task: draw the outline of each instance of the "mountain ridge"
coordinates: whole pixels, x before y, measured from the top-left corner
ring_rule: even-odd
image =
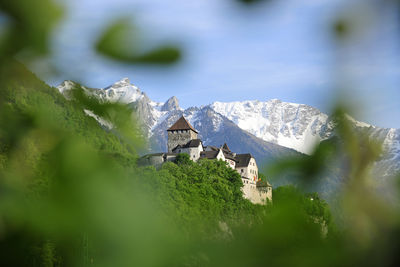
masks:
[[[279,156],[292,155],[298,152],[305,154],[311,154],[315,146],[322,141],[330,139],[334,136],[334,123],[332,117],[323,113],[316,108],[303,104],[285,102],[275,99],[265,101],[253,100],[230,102],[214,102],[208,105],[183,109],[179,105],[178,99],[174,96],[170,98],[165,102],[154,102],[143,92],[126,78],[125,78],[103,89],[90,89],[83,87],[88,93],[97,95],[103,101],[120,102],[128,105],[135,110],[143,125],[145,135],[151,140],[150,151],[166,151],[166,135],[165,130],[180,116],[184,115],[193,126],[199,130],[200,136],[206,145],[221,145],[225,142],[229,143],[231,148],[241,153],[245,146],[261,162],[268,161]],[[377,164],[385,167],[378,168],[388,175],[400,171],[400,130],[393,128],[379,128],[366,123],[360,122],[349,116],[347,118],[356,130],[366,132],[372,137],[382,141],[385,152]],[[73,82],[67,81],[57,87],[60,92],[66,92]]]

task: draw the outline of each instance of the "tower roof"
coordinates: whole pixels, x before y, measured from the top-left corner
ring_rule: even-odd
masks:
[[[198,133],[193,127],[184,117],[185,116],[181,116],[167,131],[184,130],[191,130],[195,132],[196,133]]]
[[[232,152],[231,151],[226,143],[225,142],[222,148],[228,151],[228,152]]]

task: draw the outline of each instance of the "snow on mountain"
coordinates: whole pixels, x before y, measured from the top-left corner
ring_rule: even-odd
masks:
[[[85,114],[89,116],[90,117],[94,118],[100,125],[110,130],[111,129],[115,126],[110,122],[97,115],[92,111],[90,110],[84,109]]]
[[[97,97],[99,99],[104,102],[119,103],[130,105],[137,113],[143,124],[146,136],[150,136],[153,128],[157,125],[159,121],[163,119],[168,112],[168,108],[175,109],[179,109],[178,101],[175,97],[165,103],[151,101],[144,92],[141,92],[139,88],[130,82],[129,78],[124,78],[103,89],[92,88],[88,88],[68,80],[61,83],[57,88],[64,96],[68,97],[68,91],[78,86],[84,90],[86,94]],[[109,128],[110,125],[103,120],[101,120],[90,111],[85,110],[86,114],[96,119],[100,124]]]
[[[223,115],[231,120],[243,129],[266,141],[290,148],[306,154],[310,154],[315,146],[317,144],[331,135],[333,127],[329,122],[329,117],[315,108],[306,105],[283,102],[276,99],[265,102],[262,102],[257,100],[253,101],[231,102],[227,103],[219,102],[215,102],[210,105],[215,111]]]
[[[140,99],[144,97],[144,93],[142,93],[139,89],[139,88],[132,84],[130,82],[128,78],[123,78],[123,79],[117,82],[112,85],[101,90],[101,94],[99,94],[102,99],[112,102],[118,102],[122,103],[127,104],[138,101]]]
[[[61,94],[66,94],[64,93],[72,89],[76,84],[75,82],[68,80],[66,80],[56,87]]]
[[[124,78],[110,86],[103,89],[97,89],[84,87],[79,85],[83,90],[87,93],[91,95],[96,95],[101,100],[110,102],[114,103],[118,102],[120,103],[127,104],[138,101],[143,98],[145,94],[139,90],[139,88],[132,84],[130,82],[128,78]],[[78,85],[78,84],[70,80],[66,80],[60,84],[57,88],[60,92],[64,94],[64,93]]]
[[[266,141],[290,148],[303,153],[308,154],[312,153],[314,147],[322,141],[333,137],[334,124],[332,118],[315,108],[302,104],[289,103],[274,99],[265,102],[257,101],[248,101],[224,103],[222,102],[215,102],[210,105],[211,108],[220,114],[228,118],[243,129]],[[352,124],[356,132],[365,133],[372,139],[382,142],[383,153],[380,158],[375,164],[374,171],[380,177],[388,177],[400,171],[400,129],[380,128],[356,120],[347,114],[346,117]]]
[[[103,101],[118,102],[126,104],[133,109],[143,126],[144,134],[150,138],[153,144],[152,151],[166,150],[166,131],[181,115],[185,116],[194,127],[198,129],[201,137],[206,145],[222,145],[225,141],[240,152],[246,145],[249,152],[260,158],[264,155],[272,156],[285,153],[283,148],[290,148],[305,154],[310,154],[318,143],[333,136],[334,124],[329,116],[308,105],[284,102],[274,99],[264,102],[256,100],[252,101],[230,102],[215,102],[207,106],[193,107],[184,110],[179,105],[177,97],[172,97],[165,102],[154,102],[136,86],[130,83],[129,79],[125,78],[104,89],[94,89],[83,87],[86,93],[96,96]],[[400,130],[379,128],[356,120],[348,115],[347,120],[353,123],[355,130],[367,132],[370,137],[383,142],[384,153],[375,168],[385,175],[400,170]],[[76,82],[66,81],[56,88],[64,94],[76,85]],[[106,126],[106,122],[102,121],[93,114],[85,113],[97,119],[101,125]]]

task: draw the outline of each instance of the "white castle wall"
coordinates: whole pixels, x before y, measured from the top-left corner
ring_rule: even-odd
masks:
[[[270,187],[262,187],[257,188],[255,184],[251,183],[247,184],[245,184],[242,188],[243,193],[245,198],[249,199],[252,203],[257,204],[266,204],[268,198],[268,201],[272,201],[272,188]]]
[[[178,149],[173,152],[178,153],[187,153],[189,156],[191,160],[196,161],[200,158],[200,154],[203,150],[203,148],[201,144],[197,147],[183,148]]]

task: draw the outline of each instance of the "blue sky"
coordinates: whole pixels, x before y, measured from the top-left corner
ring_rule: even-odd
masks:
[[[173,95],[177,96],[182,107],[206,105],[214,101],[268,100],[273,98],[315,106],[325,112],[329,112],[332,102],[339,92],[355,107],[353,117],[379,126],[400,128],[400,92],[399,37],[398,18],[392,7],[357,5],[358,1],[326,0],[272,0],[250,7],[242,6],[233,0],[139,0],[135,1],[129,0],[70,0],[65,2],[67,14],[55,32],[53,63],[59,71],[57,75],[45,77],[50,84],[55,85],[66,79],[76,80],[91,87],[105,87],[126,76],[153,100],[164,101]],[[183,60],[172,67],[149,67],[125,65],[116,63],[97,55],[93,49],[93,44],[108,23],[121,16],[130,16],[142,34],[143,42],[150,46],[162,42],[178,43],[183,49]],[[339,16],[351,19],[357,30],[354,36],[338,45],[331,33],[331,24]]]

